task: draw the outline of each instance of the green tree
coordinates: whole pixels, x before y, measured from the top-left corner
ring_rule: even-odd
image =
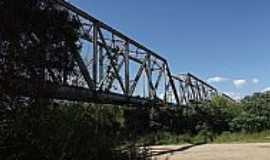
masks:
[[[243,109],[241,113],[233,119],[232,127],[235,131],[256,132],[270,129],[270,92],[267,92],[263,93],[256,93],[251,96],[248,96],[244,98],[241,102],[243,106],[242,109]]]
[[[57,83],[66,83],[68,76],[76,74],[74,67],[76,66],[73,55],[80,52],[79,35],[79,24],[75,17],[71,16],[67,11],[58,9],[56,5],[47,0],[2,0],[0,3],[0,21],[1,19],[0,31],[0,89],[9,92],[14,91],[16,86],[18,85],[16,80],[29,79],[35,83],[37,83],[45,79],[50,79]]]

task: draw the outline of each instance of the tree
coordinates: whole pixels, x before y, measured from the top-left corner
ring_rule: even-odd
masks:
[[[65,84],[67,81],[68,76],[76,74],[74,69],[76,65],[73,55],[80,52],[79,35],[79,24],[75,17],[71,16],[68,11],[62,10],[48,0],[4,0],[0,2],[0,21],[1,19],[0,31],[0,89],[8,92],[16,90],[15,86],[19,86],[18,85],[16,80],[29,79],[34,83],[38,83],[46,79],[49,79],[57,83]]]
[[[270,92],[266,92],[264,93],[255,93],[251,96],[248,96],[244,98],[241,102],[243,106],[243,108],[242,113],[235,117],[232,124],[232,128],[237,131],[254,132],[256,132],[270,129]]]
[[[0,114],[0,141],[1,151],[0,159],[46,159],[46,149],[49,143],[42,143],[49,139],[50,132],[61,133],[53,123],[57,121],[57,117],[53,117],[54,109],[51,109],[51,104],[49,100],[42,97],[43,85],[46,80],[49,80],[59,84],[66,84],[68,77],[76,75],[76,64],[74,60],[74,54],[79,53],[81,47],[79,41],[79,29],[80,25],[74,16],[71,16],[68,11],[63,10],[48,0],[2,0],[0,3],[0,19],[1,23],[0,28]],[[22,97],[18,94],[21,90],[28,89],[22,87],[21,83],[26,80],[34,85],[34,93],[37,97],[31,98]],[[68,138],[62,135],[63,139]]]
[[[112,107],[112,109],[100,107],[95,105],[72,103],[60,103],[54,100],[45,99],[43,96],[44,82],[48,81],[62,85],[69,82],[68,78],[78,76],[77,67],[75,60],[79,54],[81,46],[79,41],[80,31],[80,24],[75,16],[72,16],[69,12],[54,4],[52,0],[1,0],[0,5],[0,111],[0,159],[16,160],[43,159],[47,160],[54,159],[62,160],[66,159],[77,160],[127,159],[129,155],[133,154],[140,158],[143,152],[137,152],[136,148],[123,152],[117,147],[127,141],[126,135],[129,129],[124,126],[115,114],[121,115],[121,119],[125,119],[121,112]],[[36,96],[31,98],[21,96],[20,91],[25,89],[21,82],[26,81],[34,86],[32,91]]]

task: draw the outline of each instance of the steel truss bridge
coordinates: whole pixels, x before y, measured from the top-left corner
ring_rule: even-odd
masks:
[[[197,102],[204,101],[210,101],[214,96],[221,95],[231,101],[234,101],[228,96],[218,92],[218,90],[190,73],[173,75],[169,66],[167,60],[162,57],[153,51],[109,26],[69,3],[62,0],[50,0],[60,9],[67,10],[72,16],[77,18],[81,26],[80,31],[80,35],[82,46],[82,52],[78,55],[74,53],[76,64],[80,75],[76,77],[68,77],[67,84],[63,85],[52,83],[48,83],[46,87],[47,97],[64,100],[91,102],[105,104],[122,104],[145,105],[149,104],[175,106],[175,107],[188,104],[193,101]],[[28,83],[25,91],[30,94],[31,91],[27,92],[27,88],[31,88],[31,84]],[[48,76],[48,82],[52,82],[52,78]]]

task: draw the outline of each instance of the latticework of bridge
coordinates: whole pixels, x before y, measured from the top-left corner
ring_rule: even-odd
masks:
[[[59,9],[66,10],[80,22],[80,35],[82,46],[82,51],[80,55],[74,55],[75,59],[80,75],[76,77],[67,77],[67,84],[63,85],[59,85],[52,83],[48,83],[47,90],[47,95],[51,98],[99,103],[118,104],[130,104],[141,105],[150,104],[176,106],[186,105],[193,101],[199,102],[211,100],[213,96],[221,95],[230,100],[233,101],[229,96],[218,92],[218,90],[190,73],[178,75],[172,74],[170,68],[166,59],[139,43],[93,17],[68,2],[61,0],[52,0]],[[48,76],[47,80],[51,82],[52,78]]]

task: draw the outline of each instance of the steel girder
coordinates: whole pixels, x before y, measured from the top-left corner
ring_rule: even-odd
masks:
[[[78,77],[68,77],[65,86],[54,86],[57,85],[48,81],[48,88],[55,88],[58,90],[52,95],[52,90],[48,91],[53,98],[72,100],[76,100],[101,103],[111,103],[142,104],[153,103],[163,105],[167,104],[175,106],[185,105],[193,101],[202,101],[209,100],[218,93],[217,89],[211,86],[190,73],[176,76],[172,74],[167,61],[162,57],[153,51],[145,47],[139,43],[93,17],[67,2],[62,0],[50,0],[60,9],[67,10],[71,15],[76,18],[81,25],[80,31],[83,49],[87,46],[91,47],[88,51],[79,55],[74,55],[80,74]],[[231,100],[227,95],[225,97]]]

